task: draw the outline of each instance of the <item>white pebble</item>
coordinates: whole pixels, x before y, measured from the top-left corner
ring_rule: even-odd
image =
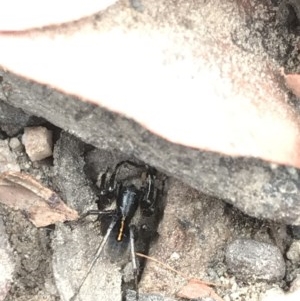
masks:
[[[52,131],[51,131],[44,127],[28,127],[24,129],[24,134],[22,137],[22,141],[25,147],[27,153],[31,161],[36,161],[44,159],[52,155]]]

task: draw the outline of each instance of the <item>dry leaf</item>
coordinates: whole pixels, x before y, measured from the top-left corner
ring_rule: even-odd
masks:
[[[197,279],[190,279],[188,283],[188,284],[181,288],[179,292],[178,291],[177,296],[181,298],[194,299],[209,297],[213,298],[216,301],[225,301],[220,297],[219,297],[211,287],[206,285],[202,282]]]
[[[17,210],[24,212],[31,222],[37,227],[41,227],[56,223],[57,222],[63,222],[69,220],[74,220],[78,219],[78,213],[66,205],[55,192],[44,186],[31,176],[30,175],[18,172],[6,172],[1,174],[0,175],[0,202]]]

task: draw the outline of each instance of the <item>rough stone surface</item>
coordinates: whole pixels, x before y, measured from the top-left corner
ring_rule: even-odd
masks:
[[[22,137],[22,141],[25,147],[27,153],[31,160],[32,161],[38,161],[46,158],[52,155],[52,144],[53,146],[52,137],[52,131],[49,131],[47,128],[43,127],[26,127],[24,131],[24,133]]]
[[[289,224],[300,224],[300,211],[299,174],[297,169],[287,167],[271,165],[258,159],[232,158],[215,153],[200,151],[173,144],[159,138],[132,121],[99,107],[83,102],[76,98],[59,93],[48,87],[25,81],[7,72],[3,72],[3,81],[1,85],[0,97],[6,105],[13,105],[31,114],[43,117],[55,125],[68,131],[88,143],[100,148],[111,148],[120,150],[180,179],[204,193],[226,200],[252,216],[277,220]],[[212,71],[212,82],[217,81],[215,89],[227,95],[225,82],[231,81],[237,95],[243,95],[251,96],[254,103],[259,97],[266,106],[266,101],[274,102],[273,96],[265,97],[265,92],[277,95],[279,88],[270,68],[276,73],[281,65],[295,66],[292,61],[297,59],[297,51],[291,52],[289,45],[294,49],[299,38],[283,29],[278,31],[276,25],[276,7],[269,1],[254,1],[247,1],[205,1],[188,3],[184,1],[163,1],[161,10],[156,10],[156,2],[147,2],[145,15],[139,14],[132,16],[132,10],[127,2],[121,0],[102,17],[98,26],[102,28],[104,20],[111,26],[110,20],[117,20],[115,26],[127,26],[129,31],[139,24],[146,32],[150,25],[149,36],[159,28],[166,28],[168,35],[170,29],[176,46],[175,53],[170,54],[166,48],[167,64],[174,57],[174,65],[170,70],[176,69],[181,75],[184,64],[176,59],[182,51],[181,45],[193,45],[194,50],[184,50],[183,57],[190,57],[195,49],[197,61],[190,62],[191,72],[200,73],[206,78],[207,74],[205,70]],[[296,100],[288,109],[294,114],[298,109]],[[227,53],[233,49],[234,55],[224,55],[224,48]],[[287,105],[281,90],[279,98]],[[254,79],[252,69],[260,76]],[[267,62],[261,70],[261,62]],[[137,89],[139,99],[141,99],[140,90]],[[266,76],[269,82],[266,88]],[[186,36],[191,43],[185,41]],[[231,78],[232,74],[238,78]]]
[[[17,159],[15,154],[10,150],[8,140],[0,140],[0,174],[1,172],[10,171],[20,171],[20,168],[18,164],[16,159]]]
[[[298,240],[299,241],[294,241],[290,247],[287,253],[286,254],[287,258],[293,262],[294,263],[299,263],[300,265],[300,241]]]
[[[84,144],[78,139],[72,135],[65,132],[61,132],[60,137],[55,145],[53,154],[54,160],[54,176],[53,183],[55,190],[59,192],[62,197],[67,203],[69,205],[80,212],[85,212],[93,206],[97,198],[96,194],[96,190],[92,188],[92,183],[87,178],[84,171],[85,167],[84,152]]]
[[[0,129],[5,132],[8,136],[12,136],[15,135],[23,130],[25,126],[35,125],[36,124],[40,124],[44,122],[42,118],[38,118],[30,115],[25,112],[21,109],[17,109],[8,103],[0,102]]]
[[[13,252],[8,240],[8,235],[6,234],[2,219],[0,219],[0,299],[1,301],[5,300],[6,296],[8,292],[11,287],[11,285],[13,278],[14,269]]]
[[[128,0],[119,0],[114,6],[96,16],[89,18],[89,24],[81,22],[67,26],[34,32],[35,39],[27,41],[32,44],[31,59],[27,57],[23,61],[22,68],[10,50],[16,50],[16,57],[24,39],[3,38],[1,61],[7,64],[8,69],[32,78],[37,81],[46,82],[52,87],[78,95],[124,114],[175,142],[188,143],[192,146],[229,154],[255,156],[300,167],[300,156],[297,151],[300,140],[297,113],[287,100],[282,86],[284,79],[280,77],[280,67],[285,67],[290,58],[297,59],[297,48],[299,37],[287,34],[276,26],[277,1],[266,0],[194,1],[179,0],[147,1],[143,15],[131,9]],[[62,60],[56,64],[43,57],[34,65],[40,54],[45,52],[52,48],[51,57],[59,56]],[[70,66],[81,55],[86,59],[77,61],[78,73],[92,75],[87,77],[79,77]],[[11,91],[4,78],[3,85],[8,99]],[[86,44],[87,53],[81,51],[81,44]],[[188,78],[197,80],[187,81],[175,81]],[[182,128],[182,124],[189,125],[187,130]],[[171,83],[165,79],[176,79]],[[31,70],[38,65],[38,71]],[[172,98],[172,106],[167,100]],[[55,33],[61,38],[56,40]],[[5,56],[4,50],[10,54]],[[131,86],[134,81],[135,89]]]
[[[229,244],[227,248],[225,258],[229,271],[240,280],[257,279],[272,281],[281,280],[285,274],[285,263],[280,251],[276,246],[252,240],[238,239]]]
[[[101,237],[97,231],[96,225],[92,223],[81,224],[77,225],[73,229],[64,225],[59,225],[56,230],[52,245],[54,250],[53,259],[53,270],[57,288],[59,292],[62,301],[69,301],[71,297],[75,294],[82,280],[85,276],[89,266],[95,254],[101,240]],[[104,300],[111,301],[119,301],[122,299],[121,286],[121,279],[120,268],[106,260],[97,260],[90,274],[78,295],[79,300],[92,301]]]
[[[6,74],[5,79],[11,86],[10,102],[29,111],[33,114],[44,117],[55,125],[70,131],[85,142],[100,148],[110,148],[117,149],[129,155],[138,158],[164,172],[171,174],[199,190],[209,195],[224,199],[231,203],[248,214],[256,217],[273,219],[288,224],[300,224],[300,200],[299,173],[297,169],[290,167],[272,165],[259,159],[249,158],[233,158],[213,153],[196,150],[173,144],[152,134],[131,120],[107,111],[100,107],[85,103],[71,97],[33,83],[26,82],[10,74]],[[26,102],[22,101],[25,96],[26,92]]]

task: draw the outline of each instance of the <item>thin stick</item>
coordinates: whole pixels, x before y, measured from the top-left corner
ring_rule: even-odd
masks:
[[[157,263],[167,269],[172,271],[177,274],[183,278],[187,280],[191,279],[191,277],[189,277],[186,275],[178,271],[166,264],[152,257],[145,255],[141,253],[136,253],[137,256],[145,258],[153,261]],[[197,282],[210,286],[222,286],[224,285],[217,284],[210,282],[204,281],[196,278],[192,278],[198,281]]]

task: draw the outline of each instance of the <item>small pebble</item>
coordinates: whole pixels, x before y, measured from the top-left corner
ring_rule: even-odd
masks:
[[[44,127],[26,127],[24,131],[24,135],[22,137],[22,141],[25,147],[27,153],[31,161],[36,161],[44,159],[50,156],[52,156],[52,131],[51,131]]]
[[[300,263],[300,240],[297,240],[292,243],[286,255],[289,260],[291,260],[292,263],[297,264],[295,263]]]
[[[18,138],[14,137],[10,139],[9,144],[10,148],[15,151],[20,151],[22,149],[22,145]]]
[[[246,281],[252,279],[257,279],[271,281],[277,281],[283,279],[285,272],[285,262],[279,249],[275,246],[253,240],[241,239],[237,239],[228,245],[225,256],[226,263],[229,270],[239,280]]]

